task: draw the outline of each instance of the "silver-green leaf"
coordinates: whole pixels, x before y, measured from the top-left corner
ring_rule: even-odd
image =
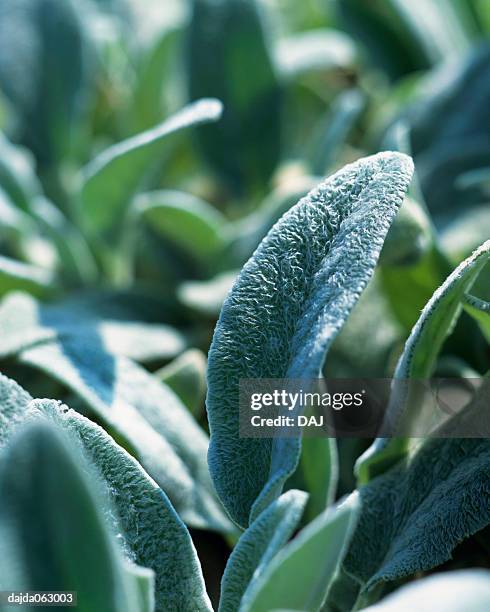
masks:
[[[245,439],[238,436],[238,386],[240,378],[318,378],[325,355],[371,277],[388,229],[402,201],[413,171],[412,161],[405,154],[384,152],[347,166],[322,183],[285,214],[271,230],[242,270],[223,306],[209,354],[207,407],[211,432],[211,442],[208,457],[210,469],[218,494],[233,519],[242,526],[248,525],[251,512],[255,516],[280,494],[284,482],[296,467],[300,448],[299,439]]]

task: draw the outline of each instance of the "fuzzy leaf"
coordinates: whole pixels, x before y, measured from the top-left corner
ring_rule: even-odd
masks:
[[[384,583],[402,579],[420,572],[429,570],[447,561],[458,544],[490,523],[490,443],[488,439],[453,439],[428,439],[411,458],[398,464],[360,489],[361,509],[359,521],[342,568],[341,581],[348,584],[352,599],[349,604],[336,609],[349,610],[357,596],[358,605],[369,601],[372,595],[379,595]]]
[[[410,158],[400,153],[381,153],[347,166],[318,186],[279,220],[244,267],[224,304],[209,353],[207,406],[211,432],[211,441],[208,459],[216,489],[232,518],[242,526],[247,526],[252,508],[255,516],[279,495],[284,482],[296,468],[300,445],[299,439],[245,439],[238,436],[238,386],[240,378],[318,378],[325,355],[371,276],[388,229],[403,199],[413,168]]]
[[[2,505],[0,511],[0,532],[2,536],[2,550],[0,580],[1,588],[39,591],[54,590],[77,591],[77,606],[80,611],[106,610],[110,612],[126,612],[142,610],[137,604],[138,598],[134,583],[126,579],[122,558],[115,545],[115,541],[104,523],[101,500],[91,472],[82,456],[69,448],[64,438],[45,423],[33,423],[16,436],[7,450],[1,455],[0,486]],[[67,554],[75,549],[77,554]]]
[[[307,500],[307,493],[295,490],[291,490],[285,493],[269,506],[250,526],[243,534],[233,550],[227,563],[221,585],[220,612],[234,612],[239,609],[241,599],[245,591],[252,588],[255,583],[266,570],[271,561],[291,536],[300,519]]]
[[[82,338],[63,338],[56,342],[41,344],[22,351],[18,356],[18,361],[42,371],[70,389],[96,414],[98,419],[128,448],[167,494],[176,509],[185,522],[195,527],[227,532],[231,530],[231,525],[225,517],[218,501],[215,496],[206,465],[207,437],[171,390],[135,363],[125,358],[112,356],[101,349],[97,338],[86,336]]]
[[[268,565],[258,579],[253,581],[245,593],[240,608],[240,612],[267,612],[271,610],[288,606],[313,612],[320,610],[339,564],[355,524],[357,513],[357,496],[353,495],[342,503],[325,511],[306,527],[286,546],[278,554]]]
[[[112,531],[119,533],[119,541],[126,558],[154,570],[157,610],[166,610],[166,603],[174,601],[187,603],[189,607],[198,610],[210,610],[197,556],[188,532],[165,494],[134,459],[123,449],[100,427],[81,415],[53,400],[34,400],[14,382],[0,376],[0,446],[4,446],[24,422],[44,417],[62,428],[75,448],[82,448],[84,453],[104,480],[110,502],[117,511],[117,517],[111,512],[105,514]]]
[[[105,232],[118,223],[127,211],[131,197],[135,192],[152,163],[160,157],[166,146],[166,137],[183,129],[203,123],[216,121],[221,117],[222,105],[217,99],[202,99],[184,108],[154,128],[112,146],[101,153],[83,170],[82,183],[80,190],[80,197],[83,217],[88,228],[95,232]]]
[[[413,378],[429,378],[433,372],[438,355],[445,340],[450,333],[462,311],[465,294],[469,291],[483,268],[490,258],[490,241],[487,241],[466,260],[459,265],[436,291],[423,310],[408,339],[395,371],[394,377],[401,380]],[[383,438],[377,439],[360,459],[356,467],[360,482],[364,482],[398,460],[408,451],[409,439],[404,437]],[[401,427],[405,435],[411,425],[416,423],[422,412],[424,405],[417,393],[413,396],[408,387],[400,384],[392,395],[385,417],[385,427],[393,433],[393,427]]]

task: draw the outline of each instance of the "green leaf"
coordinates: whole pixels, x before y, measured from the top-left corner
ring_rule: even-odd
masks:
[[[57,287],[53,273],[49,270],[2,256],[0,256],[0,295],[4,295],[10,291],[16,290],[21,291],[25,291],[33,295],[43,297],[48,296],[56,292]]]
[[[89,46],[80,18],[78,4],[69,0],[3,0],[0,9],[0,87],[19,115],[18,139],[33,151],[39,163],[44,166],[59,162],[69,152],[74,128],[81,115],[86,97],[86,90],[94,71],[89,58]]]
[[[217,99],[203,99],[187,106],[157,126],[151,129],[110,147],[97,156],[82,172],[82,183],[80,189],[80,199],[81,211],[86,226],[91,232],[105,233],[121,221],[128,209],[132,197],[146,174],[151,168],[153,163],[159,159],[167,146],[166,138],[172,134],[189,127],[208,122],[216,121],[221,117],[222,105]]]
[[[82,611],[105,610],[109,612],[126,612],[139,609],[134,584],[126,580],[122,558],[115,545],[115,537],[108,531],[103,518],[104,509],[96,475],[85,462],[83,457],[68,446],[66,440],[52,428],[43,423],[36,423],[29,426],[16,436],[7,450],[1,455],[0,486],[2,505],[0,512],[0,530],[3,550],[1,560],[0,583],[2,590],[11,589],[44,591],[51,590],[77,591],[77,608]]]
[[[204,402],[206,391],[206,373],[207,361],[205,356],[199,349],[189,349],[166,366],[156,372],[155,376],[162,381],[175,392],[192,413],[196,419],[201,417],[204,409]]]
[[[447,572],[428,577],[403,587],[397,590],[376,605],[365,608],[366,612],[399,612],[415,610],[423,611],[428,610],[431,603],[437,602],[438,609],[448,612],[465,612],[469,610],[473,612],[486,612],[490,606],[490,571],[481,569],[472,569]]]
[[[487,241],[468,258],[457,267],[437,290],[424,308],[407,341],[394,375],[395,379],[429,378],[433,372],[438,355],[445,340],[454,327],[462,311],[465,295],[470,289],[490,257],[490,241]],[[389,438],[378,438],[359,460],[356,467],[360,482],[367,482],[371,477],[384,470],[405,455],[409,447],[409,438],[397,436]],[[388,428],[396,426],[406,435],[423,414],[424,405],[416,389],[411,391],[406,385],[397,386],[397,392],[393,394],[385,416],[385,423]],[[418,428],[420,432],[420,422]]]
[[[176,329],[164,324],[160,324],[100,318],[96,308],[90,312],[78,312],[76,317],[70,305],[59,304],[42,305],[29,295],[21,293],[12,293],[7,296],[0,305],[0,326],[3,332],[3,342],[0,351],[0,356],[5,358],[37,344],[58,339],[70,339],[74,341],[88,337],[109,354],[124,356],[140,362],[171,359],[186,348],[187,341]]]
[[[464,309],[478,322],[481,329],[488,342],[490,342],[490,303],[484,300],[482,300],[474,296],[467,294],[464,299]]]
[[[219,612],[235,612],[239,609],[241,599],[246,590],[252,589],[254,584],[258,581],[276,555],[291,536],[300,519],[307,500],[307,493],[295,490],[291,490],[285,493],[269,506],[249,527],[243,534],[230,555],[226,566],[221,585],[221,592]]]
[[[17,357],[19,362],[39,370],[70,389],[141,463],[166,493],[182,519],[192,527],[230,532],[232,528],[215,496],[206,465],[207,437],[173,392],[135,363],[125,358],[111,355],[100,348],[97,338],[86,334],[76,338],[61,338],[56,342],[39,344],[23,351]]]
[[[191,100],[206,96],[214,96],[223,101],[225,111],[219,125],[200,128],[196,133],[200,147],[207,162],[239,193],[255,189],[264,189],[279,160],[280,154],[282,91],[275,75],[256,0],[193,0],[193,11],[188,33],[188,59],[189,89]]]
[[[143,56],[137,65],[136,80],[131,92],[131,105],[129,111],[129,123],[132,133],[137,133],[150,128],[162,120],[168,107],[166,97],[176,81],[175,66],[175,58],[181,42],[181,28],[176,27],[165,29],[156,35],[155,40],[151,42],[149,48],[144,50]]]
[[[386,583],[399,580],[436,567],[451,558],[452,552],[457,545],[490,523],[488,472],[490,468],[490,446],[488,438],[428,439],[413,456],[403,461],[359,490],[361,505],[359,522],[346,555],[339,581],[343,582],[360,608],[378,599]],[[342,610],[351,610],[353,602],[336,608]]]
[[[386,239],[380,259],[380,281],[385,294],[396,317],[405,329],[409,333],[416,321],[421,310],[452,269],[451,265],[440,250],[430,219],[420,203],[410,198],[406,198]]]
[[[86,418],[53,400],[33,400],[16,383],[0,376],[0,446],[4,445],[24,422],[43,417],[62,428],[74,448],[83,448],[84,453],[104,480],[106,492],[117,513],[106,513],[106,519],[114,532],[119,534],[119,542],[126,557],[154,570],[157,610],[166,610],[170,602],[185,603],[191,609],[210,610],[198,559],[188,532],[177,515],[166,495],[131,456],[113,441],[103,429]],[[143,582],[148,582],[142,575]]]
[[[353,495],[342,503],[325,511],[306,527],[269,563],[257,580],[253,581],[245,593],[240,608],[240,612],[267,612],[271,610],[288,606],[294,609],[302,609],[315,612],[320,610],[326,596],[353,530],[358,512],[357,496]]]
[[[209,353],[207,406],[211,432],[209,459],[210,470],[220,498],[234,520],[242,526],[248,525],[250,512],[256,516],[280,493],[283,484],[296,467],[300,449],[300,439],[248,439],[239,437],[238,402],[238,386],[240,378],[315,378],[319,375],[326,353],[372,275],[385,236],[408,187],[413,168],[410,158],[399,153],[381,153],[347,166],[321,184],[279,220],[244,267],[224,304]]]
[[[112,502],[116,508],[123,540],[123,549],[129,558],[154,571],[155,583],[156,609],[162,611],[181,606],[201,611],[209,611],[211,607],[206,591],[199,561],[189,533],[174,509],[166,494],[142,468],[138,462],[114,442],[104,430],[77,413],[49,400],[36,400],[31,404],[51,418],[74,438],[81,441],[86,452],[108,485]]]
[[[232,227],[231,245],[230,252],[236,265],[242,265],[252,254],[271,228],[280,218],[286,212],[311,190],[316,186],[321,179],[317,177],[301,176],[290,185],[280,187],[270,193],[253,213],[237,221]]]
[[[164,240],[179,248],[193,259],[199,263],[203,260],[210,262],[224,250],[226,242],[227,221],[219,212],[206,202],[190,194],[167,190],[142,194],[135,200],[135,213]]]
[[[307,437],[303,439],[300,461],[297,470],[292,476],[288,486],[293,482],[295,487],[301,483],[301,488],[308,492],[308,503],[305,511],[304,522],[307,523],[323,512],[335,500],[338,478],[338,455],[336,439],[323,437]]]

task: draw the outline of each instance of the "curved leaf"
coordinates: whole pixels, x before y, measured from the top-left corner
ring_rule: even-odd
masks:
[[[325,511],[306,527],[286,546],[271,561],[258,578],[252,582],[243,597],[239,612],[267,612],[271,610],[288,606],[298,609],[304,609],[310,612],[317,612],[323,604],[354,527],[358,511],[357,497],[355,493],[342,503]]]
[[[25,212],[30,212],[30,201],[36,196],[40,194],[41,188],[34,169],[34,160],[32,155],[28,150],[13,144],[0,132],[0,186],[7,193],[11,200],[17,207]]]
[[[112,530],[119,535],[119,543],[127,558],[155,571],[157,610],[165,610],[167,601],[186,602],[191,609],[210,610],[198,559],[188,532],[176,513],[166,495],[130,455],[113,441],[103,429],[78,413],[53,400],[34,400],[14,382],[0,375],[0,446],[4,445],[24,422],[43,417],[61,427],[75,448],[81,448],[104,480],[109,499],[117,512],[117,516],[107,511],[106,517]]]
[[[226,566],[221,585],[221,592],[219,612],[235,612],[239,609],[241,599],[245,591],[251,588],[265,571],[274,557],[291,536],[299,521],[307,500],[307,494],[296,490],[291,490],[285,493],[269,506],[250,526],[243,534],[230,555]]]
[[[169,241],[193,257],[199,263],[202,259],[209,260],[224,250],[227,223],[224,217],[215,209],[204,201],[190,194],[174,191],[164,190],[142,194],[135,200],[135,212],[159,235],[165,240]]]
[[[242,526],[248,525],[251,508],[256,515],[279,494],[284,482],[296,467],[300,443],[298,439],[240,439],[238,432],[238,386],[240,378],[314,378],[318,376],[326,353],[372,275],[384,238],[400,204],[411,177],[413,167],[410,158],[400,153],[381,153],[347,166],[321,184],[279,220],[244,267],[224,304],[209,353],[207,406],[211,432],[211,441],[208,460],[217,491],[232,518]]]
[[[455,547],[464,540],[490,524],[490,443],[488,439],[428,439],[411,458],[398,464],[360,489],[361,510],[358,524],[343,564],[340,579],[344,590],[351,593],[351,601],[335,609],[350,610],[356,597],[358,609],[371,602],[373,597],[377,599],[386,583],[399,580],[433,568],[449,560]]]
[[[96,338],[87,335],[82,338],[65,338],[55,342],[39,344],[22,351],[17,358],[19,362],[38,369],[67,387],[74,393],[96,414],[98,419],[127,447],[168,495],[172,503],[185,522],[195,527],[230,532],[232,528],[215,496],[205,461],[208,442],[206,435],[171,390],[135,363],[125,358],[113,356],[101,349]]]
[[[0,510],[0,532],[2,536],[2,548],[0,582],[2,590],[11,589],[41,591],[56,590],[77,591],[77,609],[88,612],[98,609],[110,612],[126,612],[141,610],[137,604],[138,594],[132,581],[127,580],[122,558],[115,545],[115,538],[108,530],[104,522],[96,480],[81,455],[70,449],[61,435],[45,423],[32,423],[17,435],[1,457],[0,488],[2,503]]]
[[[83,171],[80,198],[81,210],[86,226],[93,232],[105,232],[118,223],[127,211],[132,196],[145,175],[165,149],[167,136],[186,128],[203,123],[216,121],[221,117],[222,105],[217,99],[203,99],[187,106],[157,126],[109,148],[97,156]]]
[[[487,241],[466,260],[459,265],[436,291],[423,310],[408,339],[395,371],[394,378],[403,380],[413,378],[428,378],[432,374],[438,356],[444,341],[450,333],[462,311],[465,296],[490,258],[490,241]],[[397,461],[408,451],[409,439],[404,437],[383,438],[377,439],[358,461],[356,468],[360,482],[365,482]],[[384,428],[392,433],[400,426],[405,433],[410,431],[410,423],[415,423],[422,413],[423,403],[416,392],[411,392],[409,386],[401,384],[396,387],[386,411]]]

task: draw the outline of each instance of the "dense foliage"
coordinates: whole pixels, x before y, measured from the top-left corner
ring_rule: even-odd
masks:
[[[490,607],[490,438],[417,435],[441,427],[458,432],[455,420],[435,424],[417,395],[386,397],[386,423],[399,423],[405,435],[377,440],[318,438],[245,439],[239,436],[237,389],[241,379],[373,378],[426,379],[435,376],[479,380],[477,391],[454,420],[486,409],[490,348],[490,4],[484,0],[150,0],[1,0],[0,17],[0,590],[77,591],[79,612],[221,611],[226,612],[393,610],[487,611]]]

